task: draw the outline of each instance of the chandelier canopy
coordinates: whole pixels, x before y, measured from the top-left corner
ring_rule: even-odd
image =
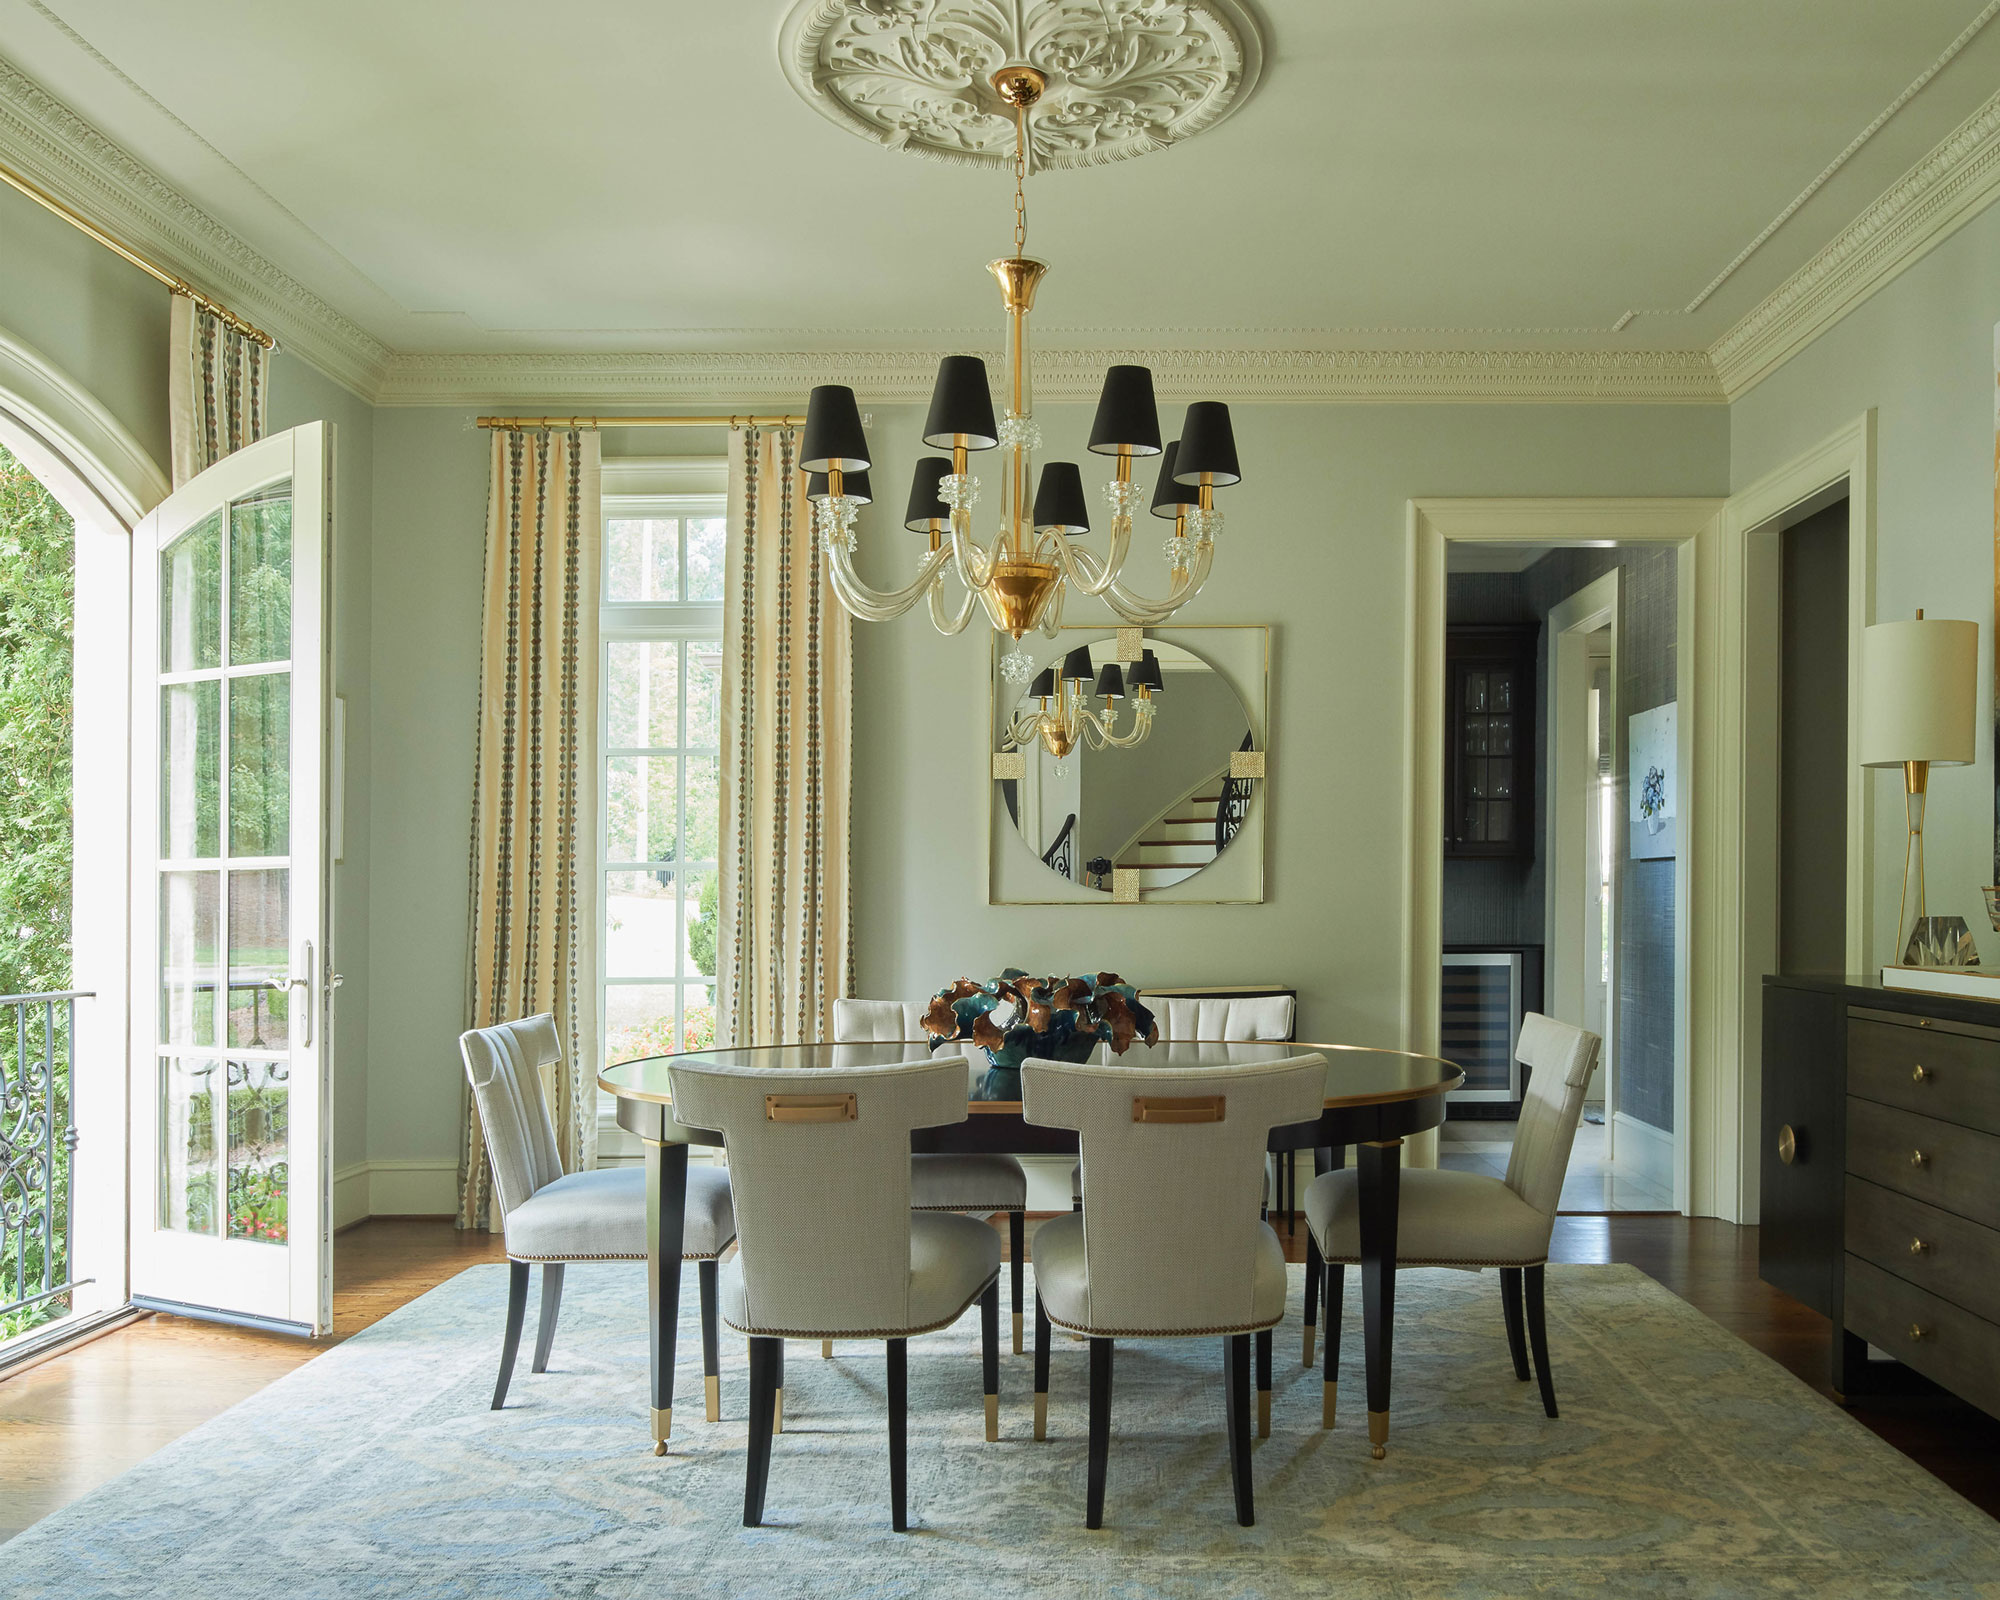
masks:
[[[924,444],[949,453],[918,461],[904,526],[929,538],[915,580],[897,591],[874,590],[853,569],[856,514],[868,500],[868,448],[854,391],[846,385],[822,385],[811,392],[799,463],[812,477],[816,530],[828,555],[831,584],[842,605],[862,621],[888,620],[927,600],[934,625],[948,635],[964,630],[977,604],[1017,642],[1032,629],[1056,636],[1069,592],[1101,597],[1126,624],[1162,624],[1199,591],[1208,575],[1223,514],[1214,506],[1214,489],[1241,481],[1228,405],[1204,400],[1188,406],[1179,438],[1163,444],[1151,370],[1132,364],[1108,368],[1086,448],[1111,459],[1115,476],[1103,487],[1110,514],[1108,551],[1101,556],[1080,542],[1092,531],[1079,464],[1049,460],[1034,474],[1042,437],[1033,406],[1028,319],[1047,264],[1026,254],[1025,177],[1031,109],[1044,93],[1045,76],[1033,66],[1009,65],[992,74],[991,85],[1015,114],[1015,252],[988,265],[1000,287],[1006,320],[1005,409],[997,418],[984,360],[967,354],[941,359],[923,434]],[[1141,488],[1132,478],[1136,459],[1162,458],[1150,511],[1175,523],[1163,546],[1168,592],[1155,598],[1126,583],[1126,567]],[[973,454],[998,449],[998,521],[989,537],[976,536],[974,513],[983,485],[970,469]],[[1109,712],[1092,734],[1093,743],[1135,744],[1151,725],[1150,693],[1141,685],[1131,737],[1111,737]],[[1033,671],[1032,659],[1017,648],[1002,662],[1009,681],[1024,682]],[[1073,693],[1066,670],[1053,700],[1081,703],[1090,674]],[[964,587],[956,603],[947,598],[947,575]]]

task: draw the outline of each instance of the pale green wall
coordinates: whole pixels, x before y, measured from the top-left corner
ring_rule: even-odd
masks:
[[[1934,772],[1925,826],[1932,911],[1963,915],[1979,937],[1985,962],[2000,960],[2000,942],[1984,918],[1979,887],[1993,882],[1994,815],[1991,752],[1995,481],[1994,326],[2000,319],[2000,207],[1987,210],[1888,285],[1731,407],[1731,483],[1741,490],[1873,407],[1877,412],[1876,620],[1907,618],[1920,606],[1928,616],[1975,619],[1981,627],[1981,686],[1978,760],[1972,767]],[[1904,839],[1899,774],[1876,774],[1874,961],[1890,958]]]

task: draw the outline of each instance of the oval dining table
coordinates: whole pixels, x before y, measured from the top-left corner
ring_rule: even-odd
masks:
[[[722,1145],[720,1132],[684,1126],[673,1117],[669,1072],[676,1061],[790,1071],[888,1066],[958,1053],[968,1069],[966,1121],[912,1133],[913,1153],[1077,1154],[1076,1132],[1029,1124],[1018,1096],[1018,1075],[992,1068],[963,1041],[943,1041],[934,1052],[926,1040],[717,1049],[628,1061],[603,1070],[598,1085],[616,1097],[618,1124],[641,1140],[645,1149],[652,1425],[656,1453],[665,1453],[671,1431],[681,1280],[678,1244],[683,1234],[688,1147]],[[1219,1066],[1268,1064],[1303,1055],[1322,1055],[1327,1069],[1325,1100],[1319,1118],[1271,1130],[1268,1148],[1274,1152],[1313,1150],[1315,1174],[1341,1166],[1347,1146],[1357,1149],[1360,1256],[1367,1404],[1372,1455],[1384,1456],[1390,1407],[1400,1154],[1404,1139],[1443,1123],[1446,1094],[1464,1082],[1462,1069],[1441,1058],[1386,1049],[1328,1043],[1187,1041],[1131,1047],[1114,1061],[1122,1066]],[[1306,1359],[1312,1365],[1311,1323],[1319,1289],[1316,1246],[1309,1254]],[[709,1420],[717,1420],[715,1393],[710,1385]]]

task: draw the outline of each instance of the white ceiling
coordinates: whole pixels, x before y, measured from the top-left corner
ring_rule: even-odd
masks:
[[[1154,157],[1030,180],[1031,249],[1055,263],[1036,308],[1043,338],[1289,348],[1301,345],[1703,349],[1792,273],[2000,85],[2000,22],[1982,29],[1856,148],[1849,148],[1993,6],[1966,0],[1265,0],[1266,61],[1255,96],[1223,126]],[[830,124],[792,94],[776,60],[785,0],[478,0],[283,0],[0,0],[0,52],[340,312],[398,352],[802,350],[992,337],[998,297],[982,265],[1009,244],[1008,179],[880,149]]]

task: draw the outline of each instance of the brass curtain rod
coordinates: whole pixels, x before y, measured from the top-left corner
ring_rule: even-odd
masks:
[[[776,415],[725,415],[681,416],[482,416],[477,418],[477,427],[484,429],[602,429],[628,427],[801,427],[806,420],[803,416],[782,414]]]
[[[20,173],[0,163],[0,179],[67,222],[133,266],[151,276],[177,294],[182,295],[247,338],[272,351],[278,347],[275,338],[202,293],[178,276],[138,253]]]

